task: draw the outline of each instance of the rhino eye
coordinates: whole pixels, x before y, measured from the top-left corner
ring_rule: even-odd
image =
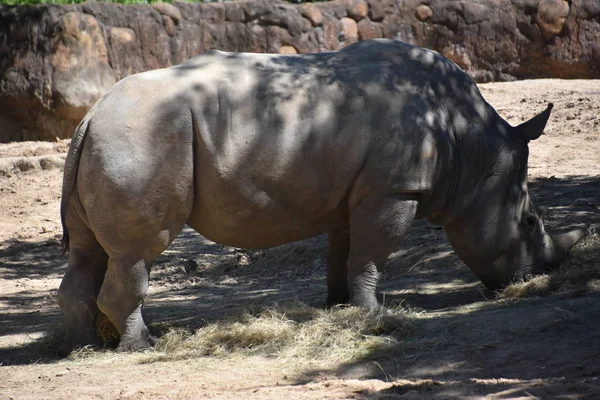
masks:
[[[529,216],[526,216],[526,222],[529,227],[531,227],[535,225],[536,224],[536,220],[535,216],[531,215],[527,215]]]

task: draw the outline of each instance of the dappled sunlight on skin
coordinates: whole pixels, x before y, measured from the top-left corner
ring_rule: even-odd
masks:
[[[400,91],[406,91],[408,86],[413,86],[416,100],[423,102],[422,110],[426,110],[441,96],[445,95],[446,85],[430,80],[424,72],[421,76],[417,72],[417,79],[405,79],[393,72],[393,68],[403,64],[406,70],[417,70],[422,57],[436,62],[436,68],[458,89],[452,94],[461,113],[454,113],[456,118],[462,118],[472,112],[484,119],[490,118],[487,109],[485,113],[477,112],[486,103],[479,97],[473,97],[475,93],[464,92],[464,77],[455,67],[428,50],[412,48],[413,59],[377,63],[373,66],[382,70],[381,74],[371,74],[363,69],[345,67],[351,63],[360,63],[364,57],[355,53],[334,53],[326,57],[295,57],[265,58],[252,57],[242,54],[228,54],[222,55],[229,61],[234,60],[242,67],[251,63],[257,63],[251,74],[246,68],[241,76],[231,72],[230,82],[250,80],[256,83],[255,74],[261,74],[259,87],[254,91],[236,90],[235,103],[230,105],[244,110],[240,105],[259,102],[267,107],[256,110],[246,121],[261,121],[268,115],[270,123],[278,131],[285,131],[285,122],[299,120],[312,124],[315,128],[310,132],[317,132],[321,135],[335,127],[334,117],[353,109],[352,102],[361,96],[343,95],[345,91],[352,90],[359,94],[381,90],[382,86],[392,95]],[[285,114],[286,107],[271,110],[268,99],[291,93],[282,89],[280,82],[288,82],[291,74],[292,81],[301,83],[299,87],[309,95],[311,80],[304,79],[310,73],[318,74],[320,79],[329,75],[331,81],[324,82],[332,86],[332,96],[321,96],[306,103],[301,115],[291,118]],[[407,111],[402,118],[416,118],[412,126],[423,126],[421,118],[429,121],[430,128],[453,129],[448,115],[433,117],[421,116],[420,110],[413,110],[407,106]],[[247,150],[235,152],[242,155],[235,160],[236,165],[243,165],[247,168],[248,164],[240,161],[256,159],[251,147],[262,147],[260,143],[249,140],[241,144]],[[296,164],[292,157],[281,157],[280,161],[285,160],[289,167],[277,166],[279,161],[274,160],[271,169],[276,173]],[[420,153],[413,150],[415,143],[403,142],[404,151],[407,155]],[[328,118],[316,110],[330,110],[335,108],[336,112]],[[310,153],[320,154],[319,151],[304,149],[307,151],[297,152],[293,156]],[[229,140],[226,132],[221,132],[218,140]],[[386,106],[381,98],[381,107],[370,106],[374,109],[386,110]],[[235,174],[235,168],[227,167],[227,174]],[[312,61],[321,69],[310,70]],[[186,67],[181,69],[182,74],[194,70]],[[446,112],[444,108],[430,107],[440,112]],[[316,135],[312,143],[317,145],[319,139]],[[476,92],[475,85],[466,85]],[[396,107],[405,107],[403,103],[398,103]],[[202,128],[210,131],[210,124]],[[209,110],[205,108],[202,115],[206,115]],[[341,86],[351,82],[353,86]],[[311,126],[305,126],[307,133]],[[321,172],[325,177],[331,174]],[[201,61],[204,66],[209,63]],[[379,124],[381,119],[374,120]],[[444,126],[437,126],[438,122]],[[229,132],[236,132],[233,128]],[[473,104],[474,101],[482,104]],[[373,101],[378,101],[376,96]]]

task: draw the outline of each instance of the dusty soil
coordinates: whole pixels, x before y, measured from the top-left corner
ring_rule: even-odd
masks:
[[[383,348],[353,359],[288,359],[276,356],[199,357],[185,360],[141,362],[139,357],[108,352],[96,357],[60,360],[40,339],[60,326],[60,313],[54,297],[66,264],[58,243],[61,232],[58,213],[61,181],[60,163],[53,163],[47,168],[20,168],[16,159],[45,156],[63,157],[68,142],[50,144],[30,143],[0,145],[0,161],[10,158],[9,172],[0,176],[0,399],[91,398],[112,399],[183,398],[258,399],[290,397],[296,399],[391,398],[560,398],[567,399],[600,398],[600,292],[592,289],[570,296],[557,295],[513,301],[498,300],[479,283],[453,253],[440,229],[419,220],[401,247],[392,255],[380,290],[385,304],[400,303],[412,312],[413,336],[394,344],[393,358]],[[298,301],[321,308],[325,294],[325,236],[264,251],[246,251],[217,245],[186,229],[167,251],[156,260],[146,310],[148,320],[159,325],[165,322],[193,329],[224,318],[249,304],[259,307]],[[545,135],[530,145],[530,186],[535,203],[551,207],[547,230],[561,230],[576,224],[591,225],[590,231],[600,231],[600,81],[541,80],[480,85],[483,95],[514,125],[543,110],[548,101],[556,105]]]

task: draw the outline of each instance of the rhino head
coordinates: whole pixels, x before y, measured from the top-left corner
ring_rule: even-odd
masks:
[[[476,192],[462,216],[444,226],[450,242],[460,258],[480,279],[490,290],[498,290],[513,282],[548,272],[565,258],[568,252],[585,234],[585,230],[579,229],[559,235],[548,234],[544,228],[544,220],[545,210],[534,207],[528,192],[527,179],[528,143],[541,135],[548,119],[553,105],[549,104],[547,109],[530,120],[516,127],[511,126],[499,117],[491,124],[486,127],[486,144],[478,146],[484,149],[485,166],[477,175],[483,175],[469,191]]]

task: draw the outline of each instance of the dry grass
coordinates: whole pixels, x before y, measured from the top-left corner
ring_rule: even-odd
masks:
[[[398,345],[402,340],[410,337],[413,331],[412,314],[400,306],[373,309],[369,310],[357,307],[342,307],[325,310],[299,303],[259,310],[247,309],[225,320],[208,324],[195,332],[182,328],[175,328],[164,323],[150,328],[155,332],[160,331],[164,333],[155,347],[147,351],[122,355],[109,350],[118,342],[113,326],[101,315],[97,322],[98,335],[109,342],[103,350],[87,347],[71,352],[68,360],[79,362],[109,360],[130,360],[140,363],[148,363],[206,357],[217,358],[254,355],[263,356],[274,356],[281,359],[293,358],[302,361],[318,360],[347,361],[366,357]],[[62,326],[52,337],[52,347],[57,347],[63,332]],[[50,345],[50,339],[46,337],[45,346]]]
[[[549,274],[537,276],[530,280],[511,284],[498,296],[503,299],[515,299],[528,297],[543,296],[554,294],[573,296],[580,295],[589,291],[600,289],[600,234],[593,233],[576,246],[560,268]]]
[[[227,356],[235,354],[256,355],[274,355],[280,358],[323,359],[342,359],[347,360],[364,357],[374,350],[397,342],[399,338],[410,335],[411,325],[405,310],[400,308],[367,310],[355,307],[336,308],[329,310],[316,309],[302,304],[296,304],[291,306],[271,308],[257,313],[245,311],[227,321],[208,324],[194,333],[181,329],[175,329],[162,336],[153,353],[143,361],[148,362],[210,356]]]

